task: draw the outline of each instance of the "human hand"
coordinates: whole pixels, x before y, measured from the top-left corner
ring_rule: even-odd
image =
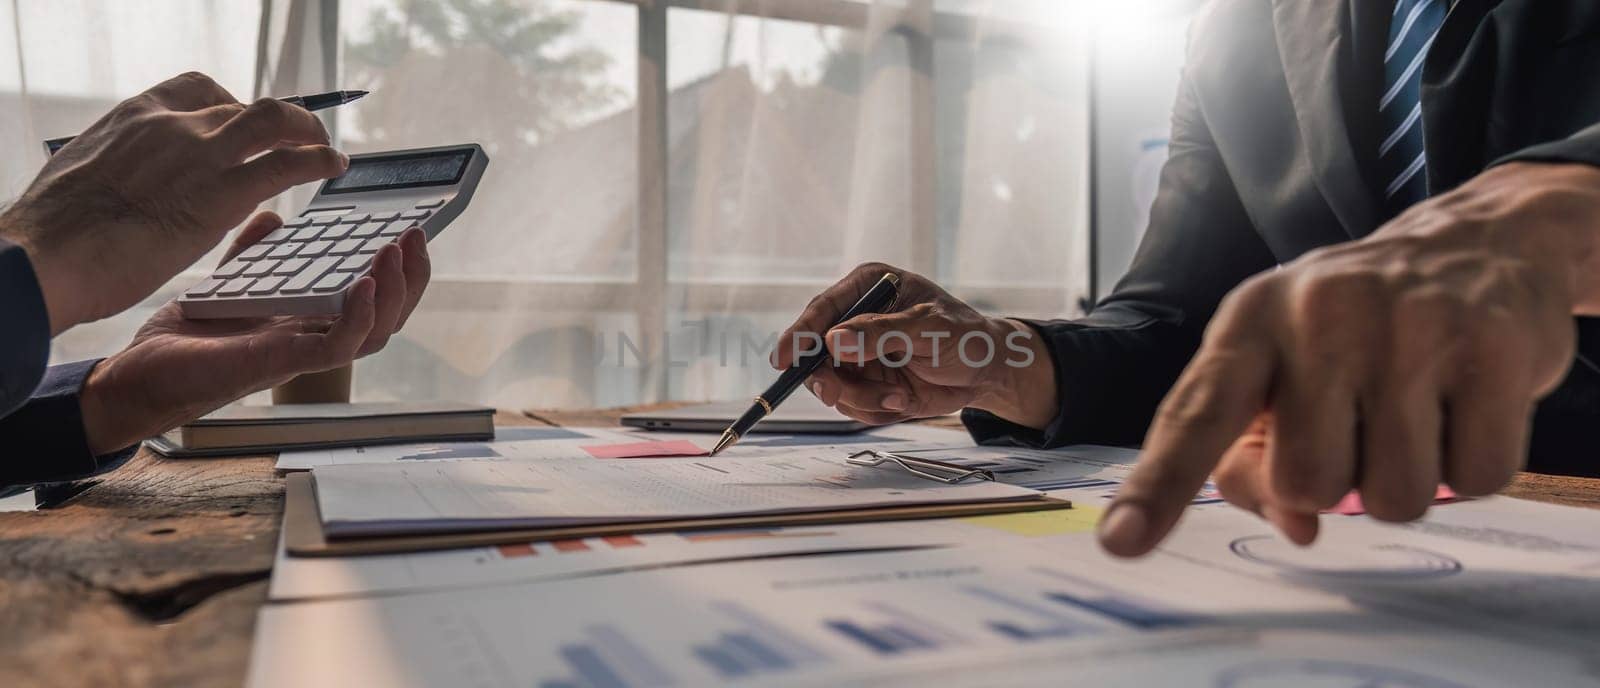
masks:
[[[1055,384],[1051,361],[1040,336],[1025,324],[1011,320],[986,317],[924,277],[879,263],[866,263],[813,299],[797,320],[781,335],[771,360],[775,368],[789,368],[798,358],[826,347],[835,364],[820,366],[808,382],[809,389],[824,403],[855,419],[876,424],[947,414],[968,407],[984,409],[1021,424],[1042,428],[1056,413]],[[901,276],[898,296],[890,313],[865,314],[829,328],[888,271]]]
[[[383,247],[374,258],[370,274],[355,282],[347,296],[344,313],[336,317],[279,317],[221,320],[186,320],[175,302],[166,304],[140,329],[128,347],[98,364],[85,382],[81,403],[91,450],[98,456],[183,424],[251,393],[281,384],[300,374],[333,369],[378,350],[403,326],[427,287],[431,271],[423,230],[411,228],[393,245]],[[282,224],[277,214],[265,212],[256,215],[240,232],[223,263]]]
[[[1208,328],[1202,346],[1158,411],[1140,461],[1101,522],[1100,541],[1111,553],[1127,556],[1141,555],[1159,544],[1218,461],[1217,485],[1228,500],[1262,514],[1298,543],[1315,538],[1317,513],[1358,489],[1368,514],[1386,521],[1413,520],[1425,513],[1441,480],[1462,495],[1485,495],[1502,487],[1524,463],[1533,405],[1562,381],[1575,352],[1574,314],[1600,311],[1600,275],[1589,262],[1596,260],[1596,218],[1600,216],[1600,170],[1584,165],[1513,164],[1495,168],[1450,193],[1421,204],[1364,240],[1328,247],[1246,282],[1226,298]]]
[[[186,73],[124,101],[52,157],[22,196],[0,218],[0,235],[26,249],[43,290],[53,336],[76,324],[110,316],[136,303],[200,257],[262,202],[293,186],[343,173],[348,158],[328,146],[328,132],[311,112],[268,98],[245,107],[203,73]]]

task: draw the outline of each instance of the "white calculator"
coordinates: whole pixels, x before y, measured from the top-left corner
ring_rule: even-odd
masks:
[[[346,294],[360,276],[366,274],[377,251],[413,226],[421,227],[430,241],[465,209],[489,161],[476,143],[452,146],[353,155],[344,174],[324,182],[305,210],[219,268],[177,300],[185,317],[196,319],[242,318],[281,315],[332,315],[342,312]]]

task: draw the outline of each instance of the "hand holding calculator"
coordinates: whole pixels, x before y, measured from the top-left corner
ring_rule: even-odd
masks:
[[[420,226],[429,240],[442,231],[467,205],[487,165],[487,156],[477,144],[354,155],[344,175],[325,181],[304,211],[236,256],[177,299],[185,317],[196,319],[242,318],[281,315],[330,315],[342,312],[347,291],[369,268],[379,248],[398,239],[409,227]]]

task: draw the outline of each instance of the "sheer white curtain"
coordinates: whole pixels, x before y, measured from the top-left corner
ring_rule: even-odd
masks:
[[[973,303],[995,313],[1054,316],[1075,313],[1088,289],[1088,60],[1078,0],[683,0],[637,4],[612,0],[276,0],[268,4],[177,0],[139,4],[145,15],[199,16],[141,37],[178,56],[146,65],[135,51],[106,55],[107,64],[141,62],[135,77],[104,84],[78,117],[49,132],[0,122],[3,140],[34,158],[0,169],[14,191],[38,165],[37,139],[81,127],[116,99],[183,68],[219,72],[235,94],[284,94],[330,87],[370,89],[374,94],[328,119],[345,147],[353,152],[473,141],[484,145],[493,162],[468,211],[432,244],[435,283],[403,333],[383,352],[356,365],[357,398],[437,398],[484,402],[507,408],[622,405],[668,399],[742,398],[773,375],[765,363],[766,347],[810,297],[859,262],[878,259],[930,274]],[[3,110],[36,107],[37,92],[3,80],[21,75],[38,82],[49,60],[79,60],[98,38],[61,16],[62,45],[14,50],[28,62],[10,66],[0,54],[0,90],[13,92]],[[58,343],[58,359],[105,354],[119,345],[141,316],[134,314],[72,332]],[[86,16],[120,3],[20,1],[23,21],[3,28],[25,40],[48,27],[32,16],[70,5]],[[665,185],[664,208],[651,198]]]
[[[861,261],[884,260],[933,275],[989,311],[1033,315],[1070,315],[1087,292],[1087,51],[1073,2],[849,2],[704,0],[668,3],[664,56],[640,55],[652,29],[629,3],[576,0],[499,3],[500,14],[473,18],[456,9],[416,3],[347,0],[341,18],[345,86],[375,90],[369,101],[341,112],[341,135],[353,150],[432,144],[468,137],[486,144],[494,161],[471,209],[434,246],[436,284],[401,338],[357,369],[357,395],[378,398],[419,395],[480,400],[506,407],[617,405],[672,399],[742,398],[773,375],[765,363],[765,348],[812,295]],[[665,222],[640,212],[641,179],[641,117],[665,116]],[[638,98],[639,73],[666,63],[664,108]],[[534,35],[556,36],[530,50]]]

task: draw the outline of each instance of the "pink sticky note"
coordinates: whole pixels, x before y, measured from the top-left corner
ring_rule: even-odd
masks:
[[[676,457],[693,457],[710,455],[708,451],[687,440],[677,440],[673,441],[655,441],[585,446],[581,448],[595,458],[604,459],[653,458]]]
[[[1341,515],[1360,515],[1366,513],[1364,505],[1358,492],[1353,491],[1348,494],[1334,507],[1324,510],[1323,513],[1329,513]],[[1433,504],[1445,503],[1456,500],[1458,496],[1446,485],[1441,485],[1437,488]]]

